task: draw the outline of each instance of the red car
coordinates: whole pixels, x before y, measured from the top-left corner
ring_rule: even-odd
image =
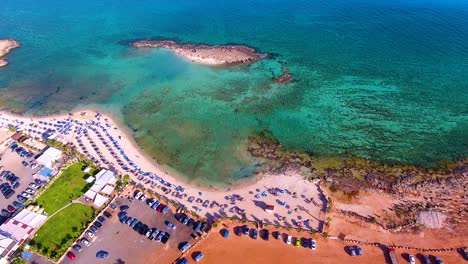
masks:
[[[74,253],[73,255],[73,253],[69,251],[70,252],[67,252],[66,256],[67,254],[67,256],[70,260],[74,260],[76,257]]]
[[[8,212],[13,213],[17,210],[14,206],[10,205],[8,205],[7,208]]]
[[[160,204],[156,209],[157,212],[161,212],[162,210],[165,205],[164,204]]]

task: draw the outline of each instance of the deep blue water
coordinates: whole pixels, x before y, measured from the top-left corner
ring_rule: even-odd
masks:
[[[389,163],[408,163],[431,165],[442,159],[454,159],[468,155],[468,3],[464,1],[329,1],[242,0],[232,1],[107,1],[39,1],[3,0],[0,4],[0,38],[15,38],[23,45],[6,57],[11,64],[0,70],[0,107],[14,111],[41,114],[70,111],[74,107],[90,105],[113,111],[131,128],[138,143],[154,158],[174,168],[186,177],[201,182],[224,183],[251,175],[255,170],[255,162],[245,151],[245,143],[248,136],[265,129],[270,130],[284,145],[320,155],[351,155]],[[118,43],[123,40],[147,37],[175,38],[181,41],[214,44],[237,43],[248,45],[277,56],[250,66],[225,69],[214,69],[189,63],[166,51],[158,50],[136,50]],[[284,62],[297,81],[287,85],[273,84],[270,79],[280,73],[280,62]]]

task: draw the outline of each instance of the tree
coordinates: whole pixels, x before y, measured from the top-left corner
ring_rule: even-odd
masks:
[[[328,238],[329,236],[329,234],[327,232],[323,232],[322,235],[324,238]]]
[[[27,261],[19,256],[18,256],[14,258],[13,258],[11,263],[14,264],[26,264],[27,262]]]

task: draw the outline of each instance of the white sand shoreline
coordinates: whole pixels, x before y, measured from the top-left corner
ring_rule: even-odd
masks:
[[[115,138],[121,137],[119,142],[128,157],[144,171],[153,173],[176,186],[186,187],[185,198],[167,195],[167,197],[187,206],[190,211],[201,209],[198,214],[208,217],[233,216],[244,217],[248,220],[260,220],[273,224],[286,224],[294,226],[294,223],[302,222],[308,219],[311,227],[316,229],[319,225],[319,217],[322,205],[320,194],[316,185],[303,179],[299,174],[292,172],[282,175],[261,174],[240,184],[229,187],[215,189],[195,184],[189,181],[184,180],[170,172],[164,165],[159,164],[147,157],[133,139],[130,132],[110,113],[88,108],[75,109],[72,117],[68,114],[60,114],[43,116],[23,115],[17,115],[0,111],[0,125],[6,126],[5,119],[19,123],[23,121],[22,128],[32,123],[36,124],[40,121],[53,122],[60,120],[65,120],[69,117],[83,123],[96,121],[95,115],[98,111],[102,116],[99,123],[109,125],[112,129],[106,130]],[[98,142],[98,137],[92,133],[87,133],[91,136],[80,141],[88,149],[92,149],[91,144],[86,140],[93,140],[100,149],[105,147]],[[263,192],[268,192],[268,188],[277,188],[289,190],[289,194],[283,194],[276,196],[269,193],[267,197],[259,196]],[[204,206],[196,202],[190,203],[186,200],[192,196],[210,204],[215,203],[219,205],[225,204],[226,208]],[[138,180],[138,175],[128,173],[134,181],[141,184],[146,188],[152,189],[161,194],[161,190],[144,183],[149,179]],[[70,142],[78,146],[75,133],[65,135],[59,140],[65,143]],[[266,213],[264,209],[265,204],[275,205],[275,214]],[[232,202],[224,198],[235,193],[244,199]],[[112,155],[105,150],[100,152],[107,160],[112,161]],[[289,208],[277,204],[278,199],[288,204]],[[314,201],[306,204],[305,200]],[[94,157],[98,155],[90,151]],[[83,111],[88,114],[82,116]],[[123,175],[126,172],[119,170]],[[293,193],[298,194],[293,197]]]

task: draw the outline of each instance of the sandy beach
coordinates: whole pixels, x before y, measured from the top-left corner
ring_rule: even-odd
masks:
[[[135,48],[161,48],[170,50],[181,57],[189,60],[192,62],[205,65],[218,66],[227,65],[250,64],[267,57],[267,54],[262,54],[258,53],[252,48],[240,45],[228,45],[220,46],[216,45],[214,46],[191,44],[179,44],[174,41],[168,40],[140,40],[138,41],[130,42],[130,45]]]
[[[8,63],[7,61],[2,58],[2,57],[6,55],[12,50],[20,46],[20,43],[12,39],[0,39],[0,67],[6,66]]]
[[[28,117],[12,115],[7,113],[0,113],[0,127],[6,128],[8,124],[17,126],[21,131],[36,137],[40,134],[28,130],[37,130],[37,126],[43,131],[54,127],[43,123],[50,124],[72,120],[75,127],[67,134],[61,134],[57,139],[65,143],[72,143],[76,149],[103,167],[114,167],[122,174],[129,174],[136,185],[166,196],[167,198],[186,206],[191,211],[196,211],[199,216],[211,219],[216,219],[222,217],[244,219],[251,221],[261,221],[272,224],[278,224],[309,229],[319,229],[324,205],[321,192],[316,183],[306,181],[299,174],[292,172],[278,175],[266,174],[259,175],[245,183],[235,186],[217,189],[196,185],[183,180],[172,173],[170,168],[147,158],[131,137],[117,126],[119,125],[109,116],[104,114],[97,118],[95,111],[87,109],[75,112],[72,116],[65,114],[42,117]],[[109,148],[112,144],[108,137],[116,138],[116,143],[122,146],[122,151],[142,173],[126,171],[118,163],[130,168],[131,164],[120,155],[120,150]],[[266,204],[275,206],[274,213],[265,212]],[[82,129],[88,125],[88,133],[80,134],[76,129]],[[274,190],[280,190],[284,193],[274,194]],[[193,202],[188,201],[193,196]],[[30,128],[37,125],[35,129]],[[76,122],[84,125],[77,125]]]

